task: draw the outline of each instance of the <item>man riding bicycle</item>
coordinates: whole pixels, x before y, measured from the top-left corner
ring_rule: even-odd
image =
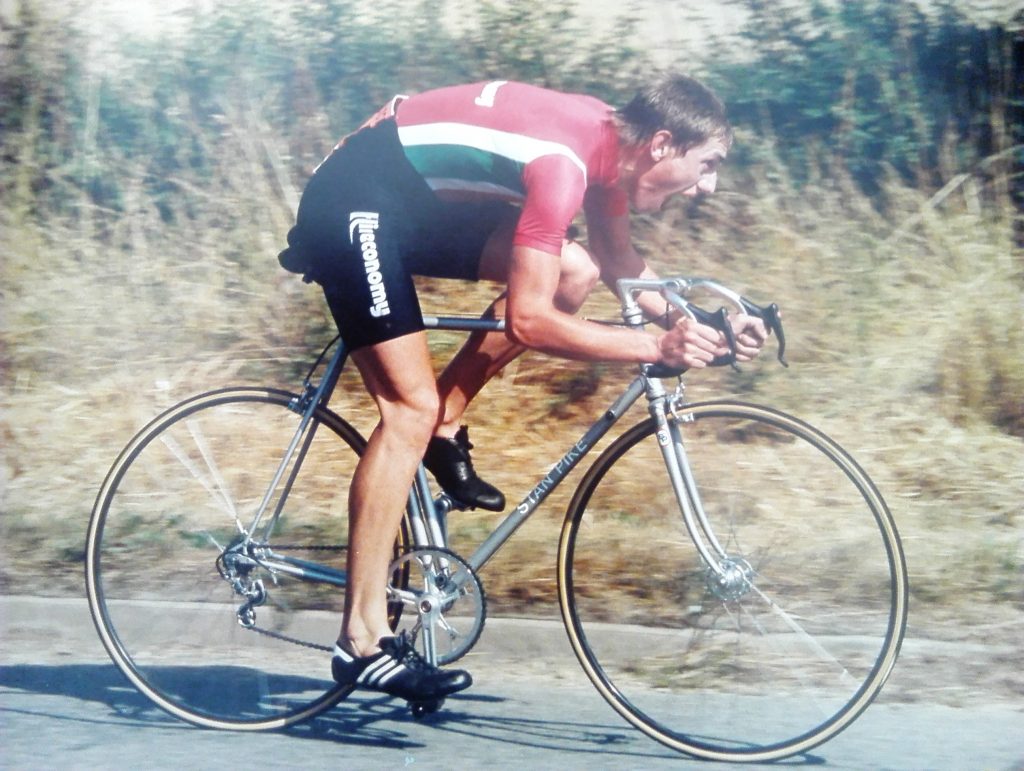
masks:
[[[394,99],[332,151],[308,182],[281,263],[321,285],[341,334],[381,415],[351,481],[347,603],[331,669],[337,682],[375,689],[413,701],[441,698],[471,685],[469,673],[432,667],[388,627],[385,590],[394,541],[417,465],[423,461],[450,495],[463,504],[501,511],[505,497],[474,473],[461,416],[488,380],[527,348],[572,359],[664,364],[674,368],[701,368],[730,351],[722,333],[684,317],[670,320],[662,334],[599,325],[574,316],[600,279],[613,288],[618,278],[657,278],[631,245],[628,211],[658,212],[671,196],[712,193],[733,137],[721,102],[703,84],[684,76],[670,76],[645,89],[619,111],[596,99],[507,81],[461,85]],[[474,333],[437,379],[433,373],[412,275],[506,282],[507,288],[487,312],[506,318],[506,333]],[[756,356],[767,334],[761,321],[738,314],[731,319],[739,361]],[[571,222],[582,211],[586,219],[587,249],[569,237]],[[641,294],[640,304],[652,318],[664,312],[664,301]]]

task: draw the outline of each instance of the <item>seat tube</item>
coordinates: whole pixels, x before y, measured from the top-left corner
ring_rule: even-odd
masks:
[[[446,529],[440,513],[434,503],[425,470],[421,463],[417,470],[409,496],[408,509],[410,526],[412,530],[413,544],[419,547],[426,546],[447,547]]]

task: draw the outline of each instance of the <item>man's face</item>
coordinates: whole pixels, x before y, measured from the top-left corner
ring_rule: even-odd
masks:
[[[717,182],[717,169],[726,156],[728,149],[724,141],[717,138],[711,138],[702,144],[692,147],[684,153],[662,146],[651,145],[648,155],[635,180],[631,195],[633,207],[639,212],[649,213],[661,210],[668,199],[677,194],[688,196],[714,192]]]

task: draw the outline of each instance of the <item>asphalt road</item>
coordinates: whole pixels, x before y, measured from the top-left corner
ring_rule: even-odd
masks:
[[[156,709],[130,687],[107,658],[96,637],[83,600],[45,600],[0,597],[0,769],[70,768],[225,769],[230,767],[384,769],[517,768],[604,769],[723,768],[687,759],[657,744],[624,723],[596,693],[579,670],[557,623],[490,619],[483,638],[466,663],[476,677],[473,689],[449,699],[442,712],[423,721],[413,721],[403,703],[370,695],[348,700],[321,718],[284,732],[249,735],[192,728]],[[877,702],[849,730],[808,754],[775,765],[845,769],[1024,769],[1024,705],[1003,703],[963,708],[925,704],[890,704]]]

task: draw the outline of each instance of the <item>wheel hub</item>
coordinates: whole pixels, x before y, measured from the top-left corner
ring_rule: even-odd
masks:
[[[754,571],[748,561],[741,557],[730,556],[723,559],[719,564],[719,572],[709,568],[706,572],[706,583],[709,590],[713,595],[723,600],[735,600],[747,594],[752,587]]]

